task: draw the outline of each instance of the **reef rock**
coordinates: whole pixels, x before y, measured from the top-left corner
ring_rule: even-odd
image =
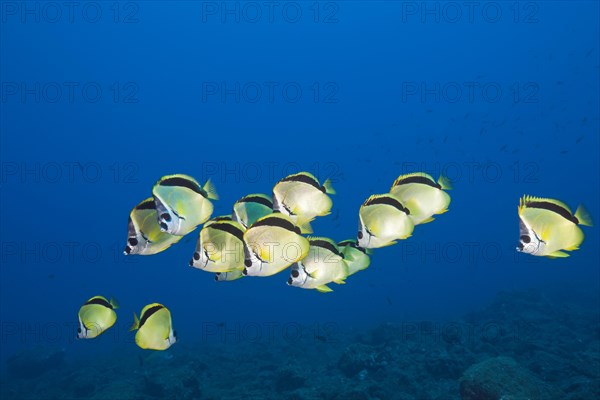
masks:
[[[547,388],[540,382],[527,370],[517,364],[512,358],[506,357],[495,357],[476,364],[467,369],[460,380],[460,395],[463,400],[533,400],[542,399],[547,392]]]

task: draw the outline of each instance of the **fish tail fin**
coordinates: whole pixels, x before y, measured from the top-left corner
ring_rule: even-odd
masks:
[[[218,194],[214,185],[210,179],[208,179],[205,184],[204,183],[203,189],[207,194],[208,199],[213,200],[218,200],[219,198]]]
[[[120,305],[117,299],[113,297],[111,297],[109,303],[112,305],[113,309],[117,309],[121,306]]]
[[[301,234],[312,234],[313,232],[313,230],[310,224],[310,222],[306,221],[305,222],[299,223],[298,226],[300,229]]]
[[[440,176],[438,179],[438,183],[444,191],[445,190],[451,190],[452,188],[452,184],[450,180],[446,177],[442,175],[440,175]]]
[[[326,194],[336,194],[336,192],[332,185],[331,179],[327,178],[323,185],[324,190],[325,189]]]
[[[139,321],[140,322],[135,312],[134,315],[134,321],[129,330],[130,331],[132,331],[138,329],[139,325]]]
[[[578,220],[580,225],[589,226],[593,226],[592,220],[590,215],[586,208],[585,208],[583,204],[580,204],[575,213],[575,216]]]

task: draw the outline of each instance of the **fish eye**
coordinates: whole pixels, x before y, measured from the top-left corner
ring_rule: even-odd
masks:
[[[293,281],[292,277],[291,279],[290,277],[287,282],[288,285],[292,285]]]
[[[357,235],[358,239],[362,239],[363,237],[363,233],[362,231],[358,231],[358,234]]]
[[[195,252],[193,256],[193,259],[197,261],[198,260],[200,259],[200,254],[197,252]]]
[[[252,265],[252,261],[250,259],[246,259],[244,262],[244,265],[247,267],[251,267]]]
[[[297,270],[293,270],[291,271],[291,275],[293,278],[297,278],[299,275],[299,271]]]
[[[161,214],[161,219],[167,222],[170,222],[171,221],[171,217],[170,214],[166,213],[162,213],[164,214]]]
[[[520,239],[523,243],[527,243],[526,244],[531,242],[531,240],[530,236],[526,235],[522,235],[520,238]]]
[[[138,240],[135,238],[129,238],[128,241],[129,245],[132,246],[136,246],[138,244]]]

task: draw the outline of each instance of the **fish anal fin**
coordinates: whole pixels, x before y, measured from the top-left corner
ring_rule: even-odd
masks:
[[[561,251],[555,251],[555,252],[548,254],[547,257],[554,258],[564,258],[569,257],[569,254]]]
[[[334,290],[330,289],[327,285],[322,285],[315,288],[315,289],[322,293],[332,292]]]

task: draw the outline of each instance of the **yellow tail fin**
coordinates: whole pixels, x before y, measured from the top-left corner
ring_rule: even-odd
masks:
[[[218,200],[219,198],[218,194],[214,185],[210,179],[208,179],[204,185],[202,190],[206,191],[208,199],[213,200]]]
[[[324,182],[323,187],[324,187],[327,194],[336,194],[336,192],[334,188],[333,189],[331,181],[329,178]]]
[[[590,215],[586,208],[585,208],[582,203],[577,209],[575,213],[575,216],[578,220],[580,225],[589,226],[593,226],[592,220]]]
[[[452,189],[452,185],[450,180],[446,177],[441,175],[438,180],[438,184],[440,185],[443,190],[450,190]]]
[[[130,331],[132,331],[138,329],[139,325],[139,321],[140,322],[136,314],[134,312],[134,321],[129,330]]]

